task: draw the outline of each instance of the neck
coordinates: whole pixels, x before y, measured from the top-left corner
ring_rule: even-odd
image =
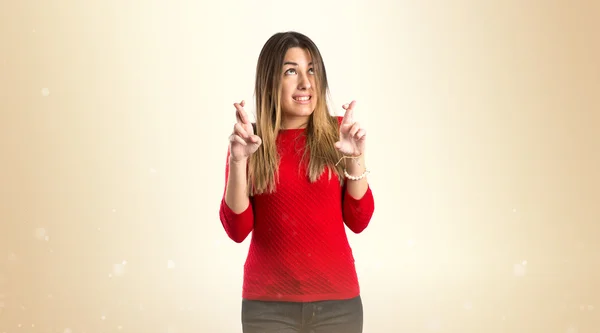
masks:
[[[308,123],[309,117],[287,117],[281,120],[281,129],[299,129],[306,128],[306,127]]]

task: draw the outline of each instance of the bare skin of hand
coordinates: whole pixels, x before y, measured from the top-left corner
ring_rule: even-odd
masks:
[[[356,102],[352,101],[351,103],[343,106],[346,111],[340,126],[340,140],[335,143],[335,147],[343,154],[346,156],[356,157],[362,155],[364,152],[366,144],[366,130],[361,127],[359,123],[354,121],[354,109]]]
[[[234,126],[233,132],[229,138],[230,144],[230,157],[232,162],[245,162],[258,148],[261,145],[262,141],[254,132],[252,125],[246,112],[244,109],[245,101],[242,100],[240,103],[234,103],[234,107],[236,108],[236,122]]]

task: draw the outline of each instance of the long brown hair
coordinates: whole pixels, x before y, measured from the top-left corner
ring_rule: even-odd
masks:
[[[330,114],[327,102],[329,91],[325,67],[319,50],[311,39],[300,33],[292,31],[277,33],[270,37],[264,45],[259,56],[256,71],[255,89],[256,111],[256,134],[261,137],[263,143],[249,159],[248,172],[248,186],[249,194],[271,193],[275,191],[278,178],[279,157],[276,145],[276,139],[281,127],[282,112],[281,107],[281,74],[285,55],[288,49],[295,47],[299,47],[308,51],[311,56],[315,73],[315,92],[317,96],[316,108],[310,116],[306,129],[306,146],[302,160],[304,163],[308,159],[307,176],[311,182],[315,182],[328,166],[330,179],[332,170],[342,184],[343,179],[341,166],[335,166],[341,155],[334,145],[339,138],[338,119]]]

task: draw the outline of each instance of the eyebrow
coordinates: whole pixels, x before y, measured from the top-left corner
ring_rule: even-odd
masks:
[[[289,65],[298,66],[298,63],[287,61],[282,65],[286,66],[284,65]],[[314,64],[311,61],[308,65],[310,66]]]

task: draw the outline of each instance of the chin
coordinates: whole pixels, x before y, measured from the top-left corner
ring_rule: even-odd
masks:
[[[295,103],[288,108],[286,108],[286,113],[290,115],[301,117],[302,116],[310,116],[314,111],[316,107],[316,105],[309,104],[305,105],[299,105]]]
[[[310,116],[314,112],[314,108],[306,108],[305,110],[301,110],[293,112],[294,115],[300,117],[306,117]]]

